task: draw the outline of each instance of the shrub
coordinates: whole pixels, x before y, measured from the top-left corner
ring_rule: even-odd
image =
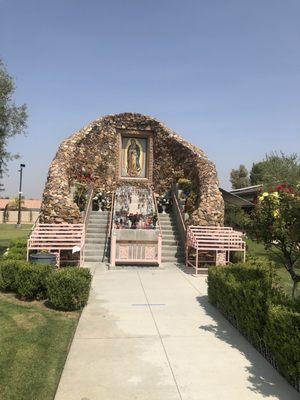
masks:
[[[225,204],[224,225],[227,226],[233,227],[235,229],[244,229],[245,213],[241,207],[235,205],[229,204],[225,202]]]
[[[198,198],[196,193],[192,190],[191,190],[186,200],[185,206],[185,210],[187,213],[191,214],[195,211],[196,207],[197,199]]]
[[[264,340],[274,358],[281,373],[294,385],[299,380],[300,374],[300,312],[281,305],[271,305],[268,312],[266,324],[264,332]]]
[[[214,267],[209,269],[208,282],[208,293],[210,301],[226,315],[233,319],[238,327],[249,339],[253,344],[258,344],[259,340],[258,338],[263,328],[267,305],[268,293],[268,279],[260,269],[249,266],[247,267],[237,264],[237,266],[224,268]]]
[[[7,251],[3,256],[3,259],[10,260],[26,260],[27,254],[27,239],[16,239],[11,241],[10,245]]]
[[[88,299],[91,280],[91,275],[89,269],[73,268],[65,268],[56,271],[49,276],[47,280],[47,287],[49,299],[55,308],[62,310],[68,311],[80,309],[86,304]]]
[[[238,264],[227,267],[211,267],[208,272],[208,294],[210,302],[220,309],[227,318],[236,325],[241,332],[251,341],[256,348],[262,350],[261,344],[265,343],[269,352],[276,361],[279,370],[292,384],[297,385],[300,375],[300,305],[292,301],[286,296],[278,285],[276,275],[272,263],[263,259],[249,258],[246,264]]]
[[[16,289],[16,274],[18,270],[20,264],[20,260],[13,260],[7,259],[9,260],[1,260],[0,265],[0,290],[7,291],[15,291]]]
[[[48,277],[53,269],[53,267],[49,265],[39,264],[31,264],[26,262],[22,262],[19,266],[16,272],[16,291],[19,296],[23,298],[30,299],[41,299],[47,297],[46,281]]]

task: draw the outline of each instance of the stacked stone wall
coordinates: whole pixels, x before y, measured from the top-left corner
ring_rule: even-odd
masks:
[[[50,166],[47,180],[44,191],[41,212],[41,221],[51,223],[69,222],[76,223],[81,221],[79,209],[73,201],[72,190],[74,183],[79,180],[84,168],[91,175],[95,192],[101,190],[109,193],[115,190],[119,185],[124,184],[124,180],[119,179],[118,167],[120,146],[119,132],[134,132],[139,135],[150,133],[153,139],[153,171],[151,179],[147,182],[135,183],[141,185],[150,185],[156,193],[163,195],[170,190],[175,176],[181,174],[193,181],[198,197],[197,208],[191,218],[190,222],[195,224],[212,225],[223,225],[224,204],[219,188],[216,170],[214,165],[200,149],[188,142],[155,119],[141,114],[124,113],[116,115],[109,115],[94,121],[64,141],[60,146]]]

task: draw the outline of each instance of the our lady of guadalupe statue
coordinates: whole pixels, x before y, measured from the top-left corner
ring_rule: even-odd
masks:
[[[140,174],[141,170],[141,164],[140,160],[141,154],[140,148],[137,143],[135,139],[131,139],[127,151],[127,172],[129,176],[134,177],[138,176]]]

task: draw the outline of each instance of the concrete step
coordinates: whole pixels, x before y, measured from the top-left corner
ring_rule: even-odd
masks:
[[[168,226],[175,227],[177,230],[177,224],[174,222],[170,222],[172,221],[165,222],[161,221],[161,227],[170,227]]]
[[[177,251],[178,250],[183,251],[183,250],[180,245],[163,245],[162,247],[162,251],[167,251],[165,252],[171,251],[175,251],[173,250]]]
[[[172,251],[166,252],[167,251],[162,251],[162,258],[167,257],[165,258],[170,257],[184,258],[184,253],[179,251],[174,251],[170,252]]]
[[[96,237],[88,237],[87,239],[87,236],[85,242],[86,246],[87,244],[96,245],[103,243],[105,243],[105,237],[101,238],[103,237],[99,238],[98,236]]]
[[[170,228],[178,230],[176,229],[178,229],[176,224],[161,224],[161,228],[163,229],[166,228]]]
[[[176,240],[180,237],[179,236],[178,232],[166,231],[167,232],[162,232],[162,238],[165,239],[172,239]]]
[[[86,237],[85,235],[86,240],[91,239],[100,239],[98,240],[103,239],[103,241],[106,237],[107,235],[106,231],[105,233],[103,232],[87,232]]]
[[[107,247],[104,243],[98,244],[93,243],[91,244],[86,244],[85,247],[85,251],[103,251],[105,247]]]
[[[177,229],[166,228],[162,228],[162,232],[163,236],[165,233],[165,235],[167,234],[176,233],[174,234],[178,233]]]
[[[166,228],[171,229],[176,229],[176,230],[178,229],[176,224],[171,224],[172,223],[168,224],[161,224],[161,228],[164,229],[168,229]]]
[[[89,217],[89,220],[93,219],[98,220],[102,220],[109,221],[109,216],[103,215],[92,215],[92,213]]]
[[[99,257],[97,256],[101,256],[102,257],[104,253],[104,249],[101,250],[103,251],[97,250],[85,250],[85,258],[92,256]]]
[[[109,216],[110,212],[111,211],[101,211],[103,212],[96,211],[92,211],[91,210],[90,215],[101,215],[105,216],[103,215]]]
[[[106,227],[104,230],[102,227],[89,227],[89,225],[86,232],[89,233],[106,233],[107,231]]]
[[[88,221],[93,221],[91,220],[100,221],[107,221],[108,223],[109,219],[109,218],[105,216],[103,218],[102,216],[90,215]]]
[[[163,248],[165,245],[168,246],[174,245],[176,246],[180,244],[179,241],[180,240],[176,240],[172,238],[173,239],[165,239],[163,236],[162,244]]]
[[[178,229],[176,225],[166,225],[164,226],[165,225],[161,226],[161,228],[163,231],[166,230],[173,230],[177,231]]]
[[[176,220],[177,219],[172,216],[167,216],[165,217],[161,215],[159,215],[159,217],[160,221],[164,223],[164,222],[168,222],[170,221],[175,222]]]
[[[102,262],[103,258],[103,256],[99,256],[100,255],[96,256],[86,256],[84,260],[84,262]]]
[[[176,220],[170,219],[160,219],[161,226],[162,225],[169,224],[173,224],[173,225],[177,223]]]
[[[160,223],[161,226],[168,226],[172,225],[170,226],[176,226],[176,224],[177,226],[176,221],[166,220],[161,220]]]
[[[170,240],[179,241],[179,235],[177,234],[173,234],[167,233],[169,234],[163,234],[162,237],[163,241],[166,240]]]
[[[103,222],[96,223],[92,222],[94,223],[89,223],[87,227],[88,229],[91,228],[96,228],[107,229],[108,225],[107,223],[101,223]]]
[[[88,225],[92,224],[96,224],[100,225],[98,224],[104,225],[108,225],[108,220],[104,219],[93,219],[95,218],[91,219],[88,221]]]

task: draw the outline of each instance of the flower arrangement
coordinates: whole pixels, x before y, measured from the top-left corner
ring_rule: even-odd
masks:
[[[163,196],[159,196],[157,200],[157,204],[160,209],[162,209],[162,213],[165,214],[166,212],[167,206],[168,208],[171,204],[171,199],[167,194]]]
[[[99,211],[104,211],[102,210],[110,209],[111,204],[110,199],[110,197],[105,193],[101,191],[100,190],[93,198],[93,202],[98,205]]]
[[[158,197],[157,203],[159,207],[167,206],[171,204],[171,198],[166,195]]]

